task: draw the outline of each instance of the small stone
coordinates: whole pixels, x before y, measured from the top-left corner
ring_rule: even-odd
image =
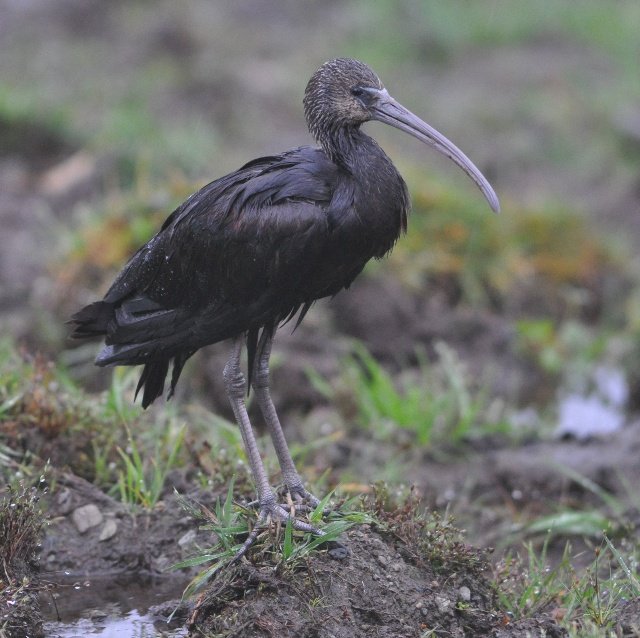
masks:
[[[443,614],[449,612],[451,607],[451,602],[448,598],[441,596],[436,596],[435,601],[439,612]]]
[[[105,541],[111,538],[116,534],[117,530],[117,522],[112,518],[106,519],[106,521],[100,533],[99,537],[99,541]]]
[[[84,534],[89,529],[101,524],[103,521],[103,515],[95,504],[88,504],[77,508],[72,512],[71,517],[76,528],[80,534]]]
[[[73,499],[70,489],[65,488],[57,494],[56,500],[59,510],[60,515],[67,515],[71,511],[73,504]]]
[[[183,548],[191,544],[195,541],[197,535],[197,531],[195,529],[191,529],[184,534],[178,541],[178,545]]]
[[[471,592],[469,588],[465,586],[463,586],[459,588],[458,593],[459,600],[463,602],[470,602],[471,598]]]
[[[378,562],[384,567],[386,567],[389,561],[389,559],[385,556],[381,554],[377,557]]]
[[[345,546],[339,543],[334,542],[335,546],[331,547],[328,552],[329,557],[335,560],[339,560],[341,561],[346,559],[349,555],[349,549]]]
[[[423,607],[423,603],[422,601],[418,601],[415,606],[416,609],[421,609]]]
[[[160,572],[163,572],[169,568],[172,562],[166,555],[162,554],[156,558],[152,558],[151,560],[152,568]]]

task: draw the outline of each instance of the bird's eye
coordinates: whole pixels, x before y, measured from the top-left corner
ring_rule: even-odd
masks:
[[[365,88],[358,86],[356,86],[351,89],[351,93],[360,103],[365,109],[368,109],[372,103],[373,97],[370,91]]]

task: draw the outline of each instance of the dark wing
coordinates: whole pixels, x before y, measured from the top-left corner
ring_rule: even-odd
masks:
[[[207,185],[184,202],[164,223],[159,233],[137,252],[117,278],[105,297],[105,301],[115,303],[139,294],[167,308],[199,309],[215,301],[247,302],[253,296],[260,280],[274,274],[266,271],[271,255],[277,254],[282,244],[287,244],[291,254],[296,252],[297,239],[303,240],[313,225],[319,245],[322,240],[321,226],[326,225],[326,212],[337,178],[337,169],[319,149],[304,147],[281,155],[254,160],[237,171]]]
[[[103,300],[82,310],[71,319],[77,325],[73,336],[105,335],[106,346],[97,358],[98,365],[147,363],[140,385],[146,385],[143,404],[147,404],[161,392],[170,361],[174,359],[173,386],[186,359],[200,347],[264,326],[274,326],[314,300],[313,291],[305,290],[304,280],[316,267],[330,233],[330,216],[328,212],[337,185],[344,177],[319,149],[303,147],[278,156],[254,160],[236,172],[210,183],[185,201],[165,222],[160,232],[135,254],[117,278]]]

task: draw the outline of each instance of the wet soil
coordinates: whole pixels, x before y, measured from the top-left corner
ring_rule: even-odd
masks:
[[[45,572],[76,578],[99,574],[134,573],[153,575],[171,575],[171,566],[183,559],[198,543],[205,544],[211,542],[210,536],[198,532],[191,517],[179,506],[177,498],[172,494],[173,486],[168,484],[165,499],[150,512],[133,512],[85,480],[72,474],[63,473],[55,481],[59,485],[50,497],[47,512],[50,519],[41,553],[41,565]],[[193,493],[193,497],[209,507],[216,501],[211,493]],[[94,517],[85,513],[88,505],[100,513]]]
[[[71,472],[53,469],[50,479],[53,489],[41,499],[48,521],[40,551],[40,575],[31,579],[34,595],[23,600],[22,617],[34,621],[33,634],[38,637],[44,609],[48,619],[46,635],[68,637],[80,627],[112,627],[125,622],[150,630],[178,608],[171,635],[183,635],[180,628],[188,623],[192,635],[265,636],[421,636],[432,628],[440,635],[479,636],[564,635],[551,618],[552,608],[516,624],[500,606],[495,588],[490,583],[490,557],[481,548],[503,543],[496,555],[502,555],[505,540],[522,522],[562,507],[600,505],[592,492],[569,478],[564,470],[575,469],[584,479],[596,482],[629,508],[628,520],[640,527],[640,519],[632,514],[634,498],[628,487],[639,482],[637,458],[640,451],[640,427],[628,427],[602,440],[535,443],[523,447],[477,450],[458,462],[414,457],[406,463],[429,508],[447,506],[467,530],[464,560],[437,561],[438,545],[435,540],[428,553],[420,552],[417,542],[382,527],[360,525],[340,539],[350,553],[342,560],[334,560],[331,552],[320,551],[290,568],[259,559],[222,571],[200,598],[182,605],[176,596],[195,570],[171,570],[171,566],[215,542],[182,507],[173,487],[211,509],[222,494],[200,489],[183,471],[169,475],[160,502],[150,511],[132,510]],[[364,468],[385,463],[384,446],[352,440],[351,462]],[[146,584],[156,595],[154,608],[134,587]],[[628,605],[620,610],[620,623],[634,621]],[[241,483],[235,491],[250,498],[250,486]],[[549,561],[553,561],[555,545],[549,547]],[[158,592],[172,599],[163,604]],[[325,449],[314,462],[323,462]],[[408,516],[400,511],[386,516]],[[61,436],[58,445],[69,448]],[[367,449],[376,457],[366,458]]]
[[[436,570],[433,566],[416,559],[415,549],[394,537],[364,525],[346,534],[343,542],[349,550],[348,557],[333,561],[325,551],[305,561],[292,571],[278,574],[276,570],[248,564],[233,568],[221,576],[199,600],[190,622],[192,635],[259,636],[277,636],[302,638],[419,637],[432,630],[437,635],[466,636],[521,636],[524,626],[517,624],[507,630],[508,618],[499,609],[495,592],[483,576],[467,568],[458,570],[449,566]],[[528,621],[528,627],[544,628],[549,636],[560,636],[564,634],[549,619]]]
[[[444,560],[439,554],[442,539],[434,538],[430,560],[421,552],[410,510],[386,516],[407,517],[400,527],[360,525],[346,533],[339,541],[345,552],[318,551],[294,564],[285,566],[254,558],[221,571],[202,595],[183,604],[176,598],[148,609],[149,629],[154,621],[158,628],[174,613],[171,635],[183,635],[178,628],[186,623],[190,635],[325,637],[392,636],[412,638],[434,629],[437,635],[468,636],[521,636],[523,631],[536,631],[530,635],[563,636],[563,631],[546,614],[514,623],[499,605],[485,552],[464,545],[448,547]],[[80,478],[67,474],[60,476],[48,512],[51,517],[41,555],[41,581],[48,584],[43,604],[48,616],[47,636],[70,636],[82,626],[99,634],[101,625],[116,618],[127,619],[125,598],[132,595],[131,582],[167,593],[195,573],[187,570],[162,582],[153,579],[171,574],[167,567],[193,552],[197,546],[208,546],[213,540],[204,532],[196,532],[196,524],[170,495],[151,513],[132,517],[116,502]],[[103,515],[103,521],[81,532],[75,514],[86,505],[95,505]],[[114,535],[104,538],[105,527],[110,520],[118,521]],[[148,608],[139,593],[133,603],[138,608]]]
[[[175,598],[147,612],[149,628],[178,609],[178,628],[188,621],[192,635],[264,636],[421,636],[431,628],[444,635],[471,636],[520,636],[531,630],[533,635],[564,636],[547,613],[514,623],[500,606],[491,582],[488,555],[467,545],[472,561],[445,565],[431,562],[406,540],[375,526],[362,525],[348,532],[342,541],[350,553],[344,560],[334,560],[328,551],[320,551],[290,569],[263,561],[247,562],[222,572],[200,598],[185,605]],[[50,584],[42,606],[48,610],[50,635],[68,636],[66,626],[78,621],[78,595],[69,583],[85,589],[83,622],[107,622],[104,609],[123,619],[129,610],[122,600],[126,591],[133,609],[146,609],[145,603],[125,583],[146,581],[159,592],[168,590],[152,578],[162,577],[167,588],[177,592],[195,572],[191,570],[171,571],[171,565],[214,543],[210,533],[197,530],[197,522],[186,513],[173,493],[174,485],[211,509],[217,496],[185,481],[180,474],[168,479],[162,499],[152,511],[134,513],[77,475],[59,472],[55,477],[55,489],[45,500],[49,522],[40,554],[41,582]],[[478,547],[493,547],[516,529],[518,522],[561,506],[576,506],[594,501],[594,494],[569,479],[562,468],[578,469],[584,478],[596,481],[623,501],[629,497],[628,484],[637,484],[640,428],[634,426],[598,442],[561,441],[532,444],[523,448],[479,451],[459,462],[412,461],[412,471],[428,502],[442,508],[446,503],[467,529],[467,541]],[[78,514],[88,506],[96,507],[101,516],[85,530]],[[121,596],[114,602],[106,592],[105,577],[111,588],[120,581]],[[48,596],[55,596],[61,611],[57,624]]]

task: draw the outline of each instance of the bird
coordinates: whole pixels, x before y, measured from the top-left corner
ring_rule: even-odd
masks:
[[[102,337],[105,344],[94,362],[99,366],[144,366],[136,390],[145,408],[163,393],[171,366],[168,397],[172,396],[186,361],[203,346],[229,340],[231,353],[222,373],[226,392],[243,440],[257,495],[258,516],[255,531],[268,520],[290,521],[295,530],[323,534],[278,500],[265,470],[246,407],[247,392],[252,389],[270,435],[280,465],[284,486],[301,512],[318,506],[320,500],[307,490],[293,462],[270,392],[269,358],[276,329],[291,320],[296,328],[316,300],[333,296],[349,287],[370,260],[386,257],[406,229],[411,204],[406,183],[382,148],[361,127],[373,120],[404,131],[452,160],[474,181],[495,213],[501,208],[495,190],[468,157],[449,140],[394,99],[368,65],[352,58],[337,58],[320,65],[306,85],[303,101],[305,118],[316,145],[300,147],[250,161],[241,168],[202,187],[170,214],[158,232],[130,258],[102,299],[83,308],[70,317],[74,338]],[[246,375],[241,365],[242,348],[247,347]]]

